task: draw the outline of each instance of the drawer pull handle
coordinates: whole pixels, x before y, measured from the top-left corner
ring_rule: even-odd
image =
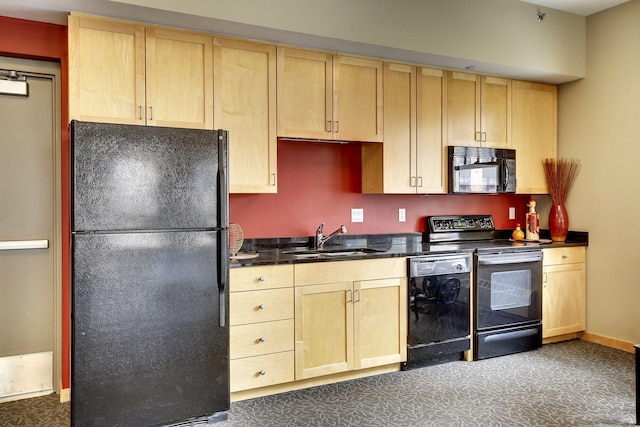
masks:
[[[266,341],[265,337],[260,337],[259,340],[262,344],[263,343]]]
[[[261,370],[260,373],[261,377],[262,376],[266,375],[266,371],[265,370]]]
[[[259,281],[264,282],[266,279],[264,276],[260,276]]]
[[[568,257],[568,255],[564,254],[562,255],[562,259],[567,259]]]
[[[264,310],[265,309],[265,305],[264,304],[260,304],[259,308],[260,310]]]

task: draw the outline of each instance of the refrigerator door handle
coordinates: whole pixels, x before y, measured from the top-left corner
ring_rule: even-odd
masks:
[[[218,130],[218,181],[218,187],[219,227],[223,229],[227,229],[229,225],[229,180],[227,172],[228,170],[228,132],[224,130]]]
[[[220,327],[226,327],[226,314],[228,285],[229,269],[229,232],[228,228],[229,224],[229,183],[227,171],[228,169],[228,131],[222,130],[218,130],[218,187],[219,227],[221,228],[219,249],[218,253],[219,259],[218,285],[219,287],[219,323]]]
[[[229,229],[224,229],[220,231],[220,250],[218,251],[219,261],[218,279],[219,295],[219,323],[220,327],[226,327],[226,304],[227,306],[226,296],[228,288],[229,254]]]

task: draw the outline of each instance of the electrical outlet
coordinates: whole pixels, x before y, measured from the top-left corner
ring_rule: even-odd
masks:
[[[516,218],[516,211],[515,207],[509,207],[509,219],[512,220]]]
[[[406,212],[405,208],[399,208],[398,213],[398,221],[401,222],[405,222],[406,220]]]
[[[351,211],[351,222],[353,223],[360,222],[364,222],[364,217],[363,208],[352,208]]]

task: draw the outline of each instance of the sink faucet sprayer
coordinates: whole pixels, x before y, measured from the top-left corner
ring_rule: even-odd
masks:
[[[321,223],[317,229],[316,234],[316,249],[321,250],[326,242],[338,234],[342,234],[347,233],[347,229],[345,225],[343,225],[328,236],[323,236],[323,229],[324,223]]]

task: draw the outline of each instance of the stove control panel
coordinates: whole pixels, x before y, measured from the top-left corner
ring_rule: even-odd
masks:
[[[430,233],[447,232],[462,232],[485,231],[494,231],[495,227],[493,219],[491,215],[471,215],[467,216],[433,216],[427,217],[427,228]]]
[[[409,274],[410,278],[430,276],[435,276],[451,274],[469,274],[471,270],[471,256],[467,254],[465,255],[460,254],[458,255],[432,255],[409,258]]]

